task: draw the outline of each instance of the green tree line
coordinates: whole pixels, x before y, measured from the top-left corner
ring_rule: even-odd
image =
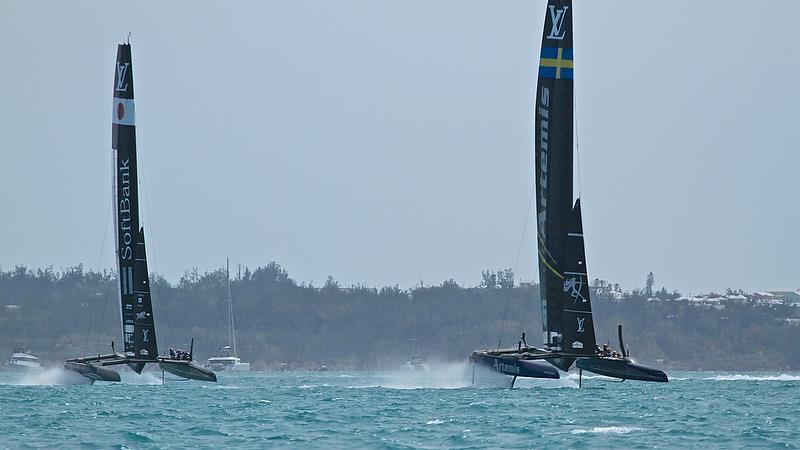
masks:
[[[238,355],[258,368],[274,368],[283,362],[294,368],[313,368],[322,362],[334,369],[370,369],[395,367],[417,354],[430,360],[463,361],[475,349],[515,345],[521,332],[527,331],[529,344],[537,345],[541,322],[538,285],[515,285],[512,270],[483,271],[478,287],[462,287],[453,280],[401,290],[398,286],[373,287],[358,285],[343,287],[330,276],[321,287],[293,280],[282,266],[274,262],[253,269],[245,268],[232,281]],[[616,324],[624,324],[626,342],[637,359],[674,369],[763,370],[800,369],[800,328],[783,319],[797,317],[796,308],[786,305],[729,304],[723,309],[696,306],[679,299],[679,292],[654,289],[650,275],[646,288],[625,292],[608,282],[596,279],[591,292],[598,342],[610,341],[616,348]],[[0,273],[0,355],[10,355],[15,347],[25,347],[54,363],[68,357],[109,352],[111,340],[121,340],[118,289],[114,273],[86,270],[80,265],[58,272],[48,269],[31,269],[21,266]],[[163,355],[169,347],[188,348],[190,338],[195,338],[195,359],[203,360],[227,343],[227,282],[224,268],[207,272],[189,271],[175,284],[156,274],[150,276],[159,347]]]

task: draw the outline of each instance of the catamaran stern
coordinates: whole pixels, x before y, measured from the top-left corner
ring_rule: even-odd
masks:
[[[179,377],[184,378],[205,381],[217,382],[216,374],[212,371],[198,366],[192,363],[191,361],[181,360],[161,359],[159,362],[159,367],[163,370]]]
[[[576,363],[577,368],[601,375],[617,378],[624,380],[632,380],[656,382],[668,382],[668,377],[664,371],[646,366],[638,363],[631,358],[610,358],[599,357],[595,358],[579,358]]]
[[[120,382],[121,380],[119,373],[113,370],[97,365],[86,362],[79,362],[67,361],[64,366],[64,369],[75,372],[91,380],[92,382],[97,381]]]

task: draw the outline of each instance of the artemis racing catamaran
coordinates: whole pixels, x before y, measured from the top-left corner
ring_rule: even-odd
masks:
[[[116,247],[121,305],[124,352],[119,355],[112,344],[112,354],[74,358],[66,361],[65,368],[77,372],[93,381],[120,381],[120,375],[108,366],[125,364],[140,374],[147,364],[159,364],[161,369],[183,378],[217,382],[214,372],[192,364],[191,351],[181,359],[159,356],[150,290],[145,247],[144,230],[139,224],[138,185],[133,78],[130,42],[118,45],[115,70],[112,127],[112,147],[115,151],[115,188]]]
[[[575,364],[580,369],[615,378],[646,381],[669,381],[663,371],[638,364],[623,347],[622,326],[618,326],[621,353],[598,349],[594,330],[584,245],[580,198],[573,200],[573,45],[571,0],[548,0],[541,50],[535,109],[536,194],[540,285],[544,341],[544,349],[528,346],[524,333],[516,348],[474,351],[470,357],[471,362],[513,377],[512,386],[517,377],[560,378],[556,368],[567,371]]]

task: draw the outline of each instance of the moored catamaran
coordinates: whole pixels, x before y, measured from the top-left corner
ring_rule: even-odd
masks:
[[[229,268],[229,262],[226,258],[226,273],[227,291],[228,313],[228,345],[220,348],[217,354],[208,358],[206,367],[214,371],[237,372],[250,370],[250,363],[241,361],[237,354],[235,327]]]
[[[572,6],[571,0],[549,0],[543,33],[535,108],[535,135],[537,228],[541,301],[544,338],[544,348],[529,347],[524,334],[515,348],[474,351],[469,358],[472,363],[512,377],[511,387],[517,377],[560,378],[557,368],[567,372],[575,363],[581,374],[583,370],[623,380],[633,380],[665,382],[669,380],[663,371],[637,363],[625,349],[622,339],[622,325],[618,327],[621,353],[613,352],[605,346],[601,350],[597,345],[593,321],[586,263],[580,197],[573,199],[573,126],[574,120]]]
[[[125,364],[139,374],[149,364],[158,364],[162,370],[183,378],[207,381],[216,381],[216,375],[211,371],[195,365],[192,361],[192,349],[180,358],[159,356],[150,290],[145,247],[144,228],[140,227],[139,215],[137,161],[132,59],[130,43],[118,45],[115,71],[112,122],[112,147],[115,152],[115,188],[116,248],[121,306],[124,353],[117,353],[112,342],[112,353],[108,354],[68,359],[64,367],[95,381],[120,381],[120,374],[108,367]]]

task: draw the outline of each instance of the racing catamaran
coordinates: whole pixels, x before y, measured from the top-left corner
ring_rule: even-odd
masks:
[[[517,377],[560,378],[556,368],[567,371],[575,364],[580,371],[585,370],[614,378],[647,381],[669,381],[663,371],[638,364],[623,347],[621,324],[619,330],[621,353],[598,348],[594,330],[585,254],[580,198],[573,198],[573,74],[572,0],[548,0],[541,50],[535,108],[535,135],[537,232],[544,348],[529,347],[524,332],[516,348],[474,351],[470,357],[471,362],[513,377],[512,386]]]
[[[150,290],[145,248],[144,229],[139,224],[138,184],[132,61],[130,43],[118,44],[115,70],[112,121],[112,147],[115,152],[115,190],[116,248],[121,306],[124,353],[117,353],[112,342],[112,354],[67,359],[65,368],[78,373],[94,381],[120,381],[120,374],[107,366],[126,364],[137,373],[141,373],[147,364],[158,364],[161,369],[183,378],[217,382],[214,372],[193,364],[191,350],[187,353],[182,353],[181,358],[159,356]]]

